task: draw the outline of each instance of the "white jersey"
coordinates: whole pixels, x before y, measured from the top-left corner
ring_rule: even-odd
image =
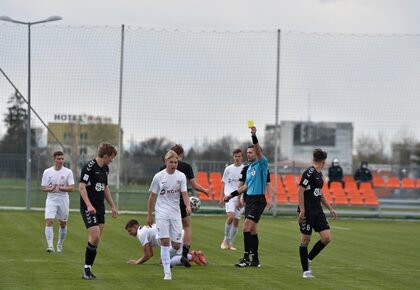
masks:
[[[161,246],[160,241],[158,238],[158,231],[155,224],[153,224],[152,227],[143,226],[141,229],[139,226],[137,233],[137,237],[143,247],[145,245],[149,242],[152,247],[159,247]]]
[[[45,187],[52,187],[56,185],[63,187],[63,186],[67,186],[74,185],[74,179],[73,174],[71,170],[63,166],[60,170],[55,170],[54,166],[51,167],[46,169],[45,169],[43,173],[41,185]],[[56,192],[48,192],[48,197],[53,196],[68,196],[67,192],[58,191]]]
[[[181,172],[177,170],[172,174],[169,174],[165,168],[154,176],[152,183],[150,187],[150,191],[157,195],[157,199],[155,207],[155,218],[166,219],[177,219],[181,220],[180,203],[180,197],[181,193],[187,191],[186,176]]]
[[[234,166],[236,165],[232,164],[225,168],[222,179],[222,181],[224,184],[224,194],[225,196],[230,195],[233,191],[237,190],[239,185],[239,181],[241,177],[241,172],[244,166],[242,163],[240,166]]]

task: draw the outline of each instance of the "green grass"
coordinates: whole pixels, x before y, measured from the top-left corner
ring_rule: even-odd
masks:
[[[163,281],[163,272],[159,264],[159,250],[155,250],[155,256],[147,264],[136,266],[125,264],[129,258],[138,258],[142,253],[139,242],[134,238],[128,236],[124,229],[127,219],[136,218],[143,223],[146,216],[120,215],[116,220],[107,215],[106,225],[93,269],[99,280],[87,281],[81,279],[81,275],[87,234],[79,213],[71,213],[64,253],[46,253],[43,212],[7,211],[0,211],[0,226],[1,230],[0,243],[1,254],[0,263],[0,289],[174,289],[420,289],[420,279],[419,222],[362,220],[339,220],[331,222],[333,237],[333,241],[313,262],[313,271],[316,278],[311,280],[302,280],[298,254],[299,236],[298,228],[294,219],[263,217],[259,227],[261,263],[263,267],[258,269],[254,268],[237,269],[232,266],[241,257],[242,245],[242,234],[238,235],[237,241],[238,251],[222,251],[219,247],[223,235],[224,217],[209,217],[197,216],[193,217],[193,239],[192,248],[204,250],[210,264],[204,268],[193,264],[193,268],[174,267],[172,281]],[[57,225],[55,225],[55,238],[57,238]],[[318,239],[316,234],[312,244]]]

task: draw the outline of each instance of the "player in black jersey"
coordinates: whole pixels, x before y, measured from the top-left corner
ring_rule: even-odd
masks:
[[[176,144],[170,148],[179,156],[177,169],[186,175],[186,178],[189,185],[191,185],[194,190],[201,192],[209,196],[209,190],[201,186],[195,179],[194,173],[191,166],[187,163],[182,160],[184,156],[184,152],[183,148],[180,144]],[[188,260],[187,256],[190,250],[190,245],[192,236],[191,219],[191,215],[187,215],[186,210],[186,206],[181,196],[180,201],[180,206],[182,219],[182,223],[184,232],[183,243],[182,259],[181,261],[186,268],[191,266]]]
[[[323,180],[323,176],[321,171],[325,165],[327,156],[327,152],[316,148],[313,152],[313,165],[304,171],[301,177],[298,189],[298,196],[299,204],[298,209],[299,215],[297,220],[299,224],[301,233],[300,258],[303,271],[303,278],[313,278],[310,265],[312,261],[331,240],[331,236],[329,224],[323,211],[321,203],[327,207],[334,219],[336,219],[336,214],[334,210],[322,194]],[[312,229],[319,233],[320,239],[313,247],[309,254],[307,248],[311,239]]]
[[[115,147],[108,143],[101,143],[98,148],[97,157],[86,164],[82,167],[79,187],[80,195],[80,211],[89,235],[85,256],[85,264],[82,279],[97,279],[91,271],[96,255],[96,251],[105,222],[105,209],[104,200],[106,199],[112,210],[112,217],[116,218],[118,213],[114,203],[112,197],[108,184],[109,165],[113,160],[117,153]]]

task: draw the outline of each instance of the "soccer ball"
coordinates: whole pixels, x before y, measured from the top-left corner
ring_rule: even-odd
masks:
[[[195,196],[192,196],[188,199],[190,199],[190,202],[191,210],[194,212],[200,209],[201,204],[201,200],[199,198]]]

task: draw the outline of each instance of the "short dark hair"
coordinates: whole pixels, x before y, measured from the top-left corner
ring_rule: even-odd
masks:
[[[54,159],[58,156],[64,156],[64,153],[61,151],[56,151],[53,153],[53,157]]]
[[[234,149],[232,153],[233,155],[241,153],[242,154],[243,154],[241,149],[239,148],[235,148],[237,149]]]
[[[323,161],[327,159],[327,152],[326,152],[319,148],[313,150],[313,160],[314,162],[318,162]]]
[[[129,220],[126,224],[125,229],[127,230],[135,225],[139,225],[139,223],[136,219],[133,219]]]
[[[117,151],[115,147],[111,144],[107,142],[104,142],[100,144],[98,148],[98,152],[97,155],[101,158],[105,156],[105,155],[110,156],[115,156],[117,155]]]
[[[182,154],[184,154],[184,150],[182,146],[183,145],[178,144],[176,144],[169,149],[172,150],[178,155],[178,156]]]

